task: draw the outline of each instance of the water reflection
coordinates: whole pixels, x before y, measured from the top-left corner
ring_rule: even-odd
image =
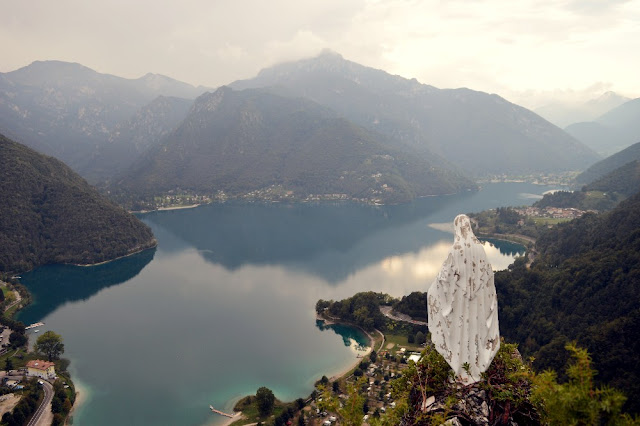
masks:
[[[86,300],[103,289],[126,282],[139,274],[145,266],[152,261],[157,250],[153,248],[134,255],[103,264],[89,267],[84,267],[68,265],[50,265],[22,274],[21,282],[28,287],[32,295],[32,303],[18,313],[17,319],[27,324],[35,322],[45,317],[62,305],[71,302],[82,300]]]
[[[222,265],[229,270],[235,270],[245,265],[284,265],[289,268],[316,275],[335,285],[362,269],[394,256],[420,252],[429,243],[442,241],[450,244],[451,236],[447,233],[453,218],[460,213],[475,212],[498,206],[532,204],[531,194],[550,188],[527,184],[490,184],[479,191],[448,196],[421,198],[409,204],[394,206],[371,206],[352,203],[330,204],[271,204],[234,202],[210,205],[188,210],[154,212],[142,216],[143,220],[151,226],[156,234],[162,230],[173,235],[174,242],[169,243],[163,240],[163,250],[178,252],[188,247],[195,248],[209,262]]]
[[[359,329],[341,324],[334,324],[330,323],[328,324],[322,320],[316,320],[316,327],[321,331],[332,331],[341,337],[345,346],[352,348],[353,351],[359,353],[366,352],[369,348],[369,341],[367,336]]]

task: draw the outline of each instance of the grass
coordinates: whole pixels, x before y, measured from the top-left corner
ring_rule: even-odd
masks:
[[[386,341],[385,346],[390,343],[394,343],[395,344],[394,348],[390,349],[390,352],[395,353],[399,351],[400,347],[403,347],[407,349],[407,351],[416,351],[421,352],[424,348],[418,345],[408,343],[407,335],[399,334],[389,334],[385,333]]]

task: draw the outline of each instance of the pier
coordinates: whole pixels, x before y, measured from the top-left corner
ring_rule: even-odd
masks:
[[[38,322],[25,327],[25,330],[27,330],[44,325],[44,323],[42,322]]]
[[[209,407],[211,411],[217,414],[231,418],[235,417],[234,416],[234,415],[226,413],[223,412],[216,409],[211,405]]]

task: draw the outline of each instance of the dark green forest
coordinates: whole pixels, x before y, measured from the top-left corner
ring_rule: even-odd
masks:
[[[155,240],[150,229],[135,217],[106,199],[68,167],[56,159],[45,156],[0,135],[0,272],[15,272],[28,270],[39,265],[54,263],[68,263],[91,264],[109,260],[154,246]]]

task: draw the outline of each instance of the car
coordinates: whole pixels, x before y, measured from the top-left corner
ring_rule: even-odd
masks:
[[[42,386],[44,384],[42,380],[40,380],[39,379],[38,384]]]

